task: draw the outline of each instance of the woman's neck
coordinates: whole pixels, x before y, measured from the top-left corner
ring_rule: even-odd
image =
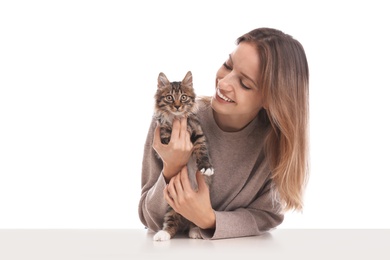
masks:
[[[216,113],[213,109],[213,113],[214,119],[216,123],[220,129],[226,132],[237,132],[245,128],[255,117],[255,116],[251,118],[240,116],[224,115]]]

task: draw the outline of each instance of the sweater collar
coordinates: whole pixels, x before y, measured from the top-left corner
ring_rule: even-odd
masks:
[[[206,123],[210,126],[213,133],[216,137],[221,138],[237,139],[244,138],[248,136],[259,124],[259,118],[255,117],[247,126],[240,130],[235,132],[227,132],[222,130],[217,124],[214,118],[213,110],[211,106],[208,106],[207,110],[209,122]]]

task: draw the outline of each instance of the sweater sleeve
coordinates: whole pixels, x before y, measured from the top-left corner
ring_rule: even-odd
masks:
[[[164,198],[163,193],[166,183],[162,173],[162,161],[158,158],[156,153],[152,146],[153,142],[154,132],[156,126],[154,122],[152,122],[148,133],[144,147],[144,152],[142,164],[142,172],[141,183],[142,187],[141,192],[141,197],[139,203],[138,210],[140,221],[148,228],[154,231],[158,231],[162,228],[164,215],[165,215],[168,205]]]
[[[272,186],[272,181],[269,180],[261,193],[248,207],[242,208],[238,208],[232,211],[215,211],[216,219],[216,228],[212,230],[201,230],[202,239],[218,239],[231,238],[260,235],[267,231],[274,228],[283,222],[284,216],[281,212],[279,202],[275,199],[275,195]]]

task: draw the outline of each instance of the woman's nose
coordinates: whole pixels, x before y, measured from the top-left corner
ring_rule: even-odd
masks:
[[[233,79],[229,73],[222,78],[218,79],[217,84],[220,89],[222,89],[227,90],[227,91],[232,89],[234,85],[233,83]]]

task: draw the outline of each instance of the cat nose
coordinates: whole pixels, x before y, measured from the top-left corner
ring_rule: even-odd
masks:
[[[173,106],[178,110],[179,110],[180,106],[178,105]]]

